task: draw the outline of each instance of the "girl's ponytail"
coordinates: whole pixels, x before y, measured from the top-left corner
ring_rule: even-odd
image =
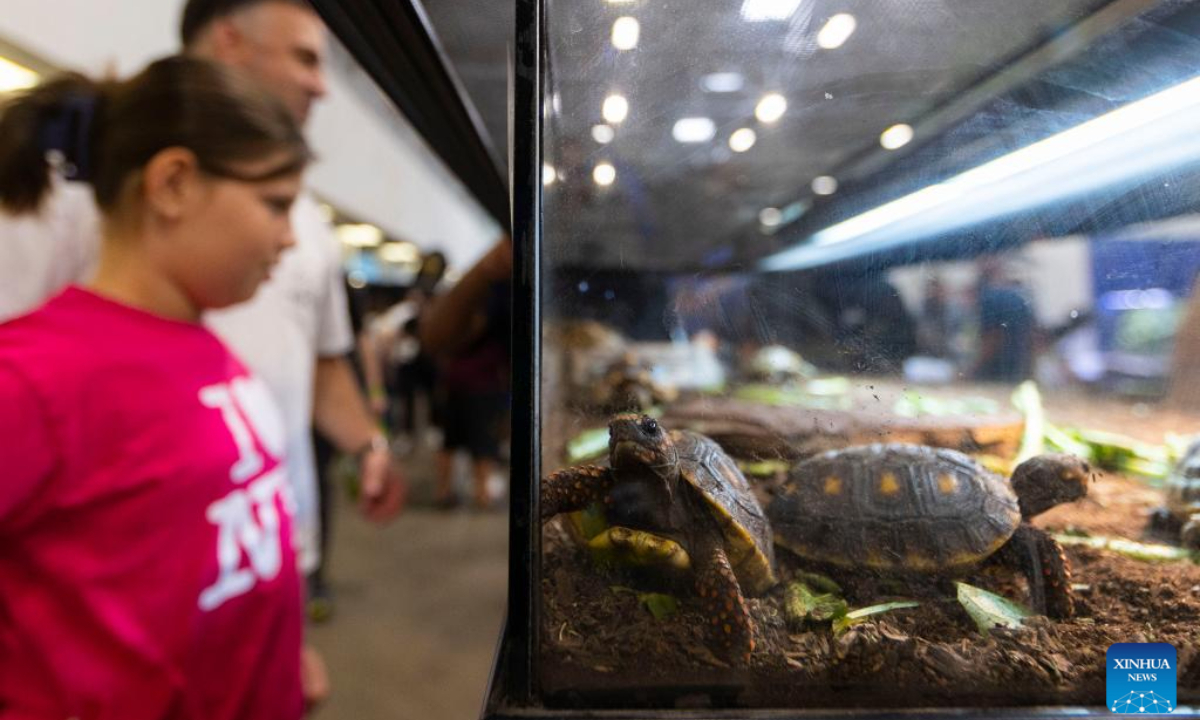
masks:
[[[69,74],[24,92],[0,106],[0,207],[12,213],[36,212],[51,186],[51,175],[56,169],[69,179],[89,181],[94,173],[95,143],[103,101],[103,87],[81,75]]]

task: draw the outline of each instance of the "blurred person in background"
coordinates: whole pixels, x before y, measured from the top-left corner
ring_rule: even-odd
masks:
[[[293,499],[283,472],[285,444],[281,417],[266,388],[201,321],[202,312],[246,301],[277,267],[284,251],[295,244],[288,216],[310,155],[298,123],[283,105],[240,74],[197,59],[178,57],[157,62],[129,81],[96,83],[68,75],[15,98],[0,109],[0,205],[13,214],[35,213],[52,189],[50,151],[63,171],[88,184],[103,217],[98,269],[86,287],[69,286],[35,311],[0,325],[0,602],[0,716],[7,718],[179,718],[296,720],[326,689],[318,659],[302,650],[301,588],[292,539]]]
[[[288,475],[297,502],[296,519],[302,569],[311,574],[320,562],[318,485],[311,431],[313,424],[340,450],[359,458],[361,513],[371,521],[388,521],[400,511],[407,493],[406,483],[395,467],[387,442],[368,409],[345,355],[354,347],[336,239],[311,194],[302,192],[290,211],[297,245],[286,253],[275,273],[249,303],[207,315],[206,321],[267,384],[283,411],[287,437]],[[182,11],[181,34],[185,54],[214,61],[248,73],[277,96],[303,126],[314,103],[325,94],[326,31],[320,18],[303,0],[190,0]],[[36,306],[68,282],[85,280],[93,271],[99,234],[95,206],[73,183],[57,183],[42,212],[35,218],[0,217],[0,313],[0,320]],[[313,587],[309,593],[326,593],[324,587]]]
[[[312,425],[336,448],[359,459],[361,511],[369,520],[386,521],[397,515],[408,489],[395,467],[388,442],[366,402],[346,355],[355,348],[340,261],[340,245],[311,194],[301,193],[291,214],[298,246],[285,257],[275,277],[248,303],[208,316],[208,322],[265,380],[282,403],[289,442],[289,474],[298,498],[302,569],[311,576],[308,596],[327,613],[331,607],[330,591],[316,571],[321,561],[318,474],[311,436]],[[327,93],[324,66],[327,49],[326,29],[319,17],[304,0],[189,0],[182,11],[181,37],[186,54],[213,60],[246,71],[279,96],[302,125],[308,118],[314,103]]]
[[[1014,382],[1031,377],[1033,368],[1035,320],[1031,303],[1025,291],[1012,276],[1004,257],[988,256],[980,259],[978,265],[979,276],[977,294],[979,325],[979,353],[971,375],[978,380]]]
[[[438,361],[438,381],[442,388],[444,404],[442,419],[444,436],[436,467],[435,505],[452,508],[458,501],[453,485],[454,458],[457,450],[465,450],[471,455],[475,505],[481,508],[493,507],[497,501],[487,484],[499,468],[509,411],[509,380],[511,353],[511,280],[513,264],[511,239],[505,235],[449,291],[431,299],[420,320],[418,334],[423,348]]]

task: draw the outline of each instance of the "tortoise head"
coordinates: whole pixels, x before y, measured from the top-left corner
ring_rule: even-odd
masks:
[[[674,478],[678,471],[678,452],[669,434],[655,419],[645,415],[629,413],[616,415],[609,423],[610,439],[609,445],[611,465],[618,470],[648,470],[665,481]]]
[[[1059,504],[1080,499],[1087,494],[1087,484],[1092,476],[1092,470],[1086,462],[1070,454],[1044,454],[1032,458],[1018,465],[1012,474],[1011,484],[1018,497],[1022,516],[1026,521]]]

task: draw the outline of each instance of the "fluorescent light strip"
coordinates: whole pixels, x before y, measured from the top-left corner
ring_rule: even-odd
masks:
[[[1200,78],[1194,78],[939,183],[885,204],[816,233],[809,244],[779,253],[763,261],[764,270],[798,269],[955,230],[1023,210],[1027,210],[1200,159]],[[830,253],[828,247],[845,243],[850,246],[846,251]]]
[[[40,79],[39,74],[4,57],[0,57],[0,93],[21,90],[33,87],[39,83]]]

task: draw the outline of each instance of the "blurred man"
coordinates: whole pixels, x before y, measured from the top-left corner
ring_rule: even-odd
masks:
[[[311,574],[319,563],[317,478],[309,424],[313,424],[339,449],[359,457],[365,517],[382,521],[394,516],[402,503],[403,489],[398,478],[392,478],[389,446],[368,410],[346,356],[354,344],[341,270],[339,245],[311,194],[300,196],[290,216],[298,246],[284,258],[272,278],[249,303],[208,316],[209,323],[271,387],[283,409],[287,425],[289,474],[296,494],[300,521],[302,570]],[[307,3],[296,0],[189,0],[184,9],[180,32],[185,52],[242,69],[279,95],[302,123],[307,119],[315,102],[327,93],[323,68],[327,45],[324,24]]]

